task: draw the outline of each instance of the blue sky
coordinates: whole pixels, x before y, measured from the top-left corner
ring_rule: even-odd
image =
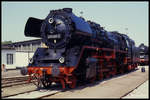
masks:
[[[24,29],[26,22],[29,17],[33,17],[41,19],[44,19],[48,14],[50,10],[59,9],[67,7],[73,8],[73,13],[77,15],[77,16],[81,16],[80,12],[83,11],[83,12],[82,16],[86,19],[84,20],[90,20],[100,24],[102,26],[108,31],[117,31],[121,33],[128,34],[128,36],[134,40],[137,46],[141,43],[148,45],[149,40],[148,35],[149,37],[149,32],[148,28],[149,24],[148,13],[148,6],[149,6],[148,2],[68,2],[62,1],[64,2],[2,2],[2,30],[1,34],[2,38],[2,41],[10,41],[16,42],[20,41],[36,39],[36,38],[29,37],[25,37],[24,34]],[[128,28],[128,30],[125,29]]]

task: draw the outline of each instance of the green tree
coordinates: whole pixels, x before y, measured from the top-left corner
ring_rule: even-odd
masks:
[[[12,43],[12,41],[3,41],[2,44],[8,44]]]

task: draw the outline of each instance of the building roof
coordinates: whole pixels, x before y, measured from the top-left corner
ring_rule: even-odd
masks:
[[[34,43],[32,44],[41,43],[42,39],[33,39],[35,40],[30,40],[17,42],[12,43],[8,44],[4,44],[3,46],[7,46],[18,45],[24,45]]]

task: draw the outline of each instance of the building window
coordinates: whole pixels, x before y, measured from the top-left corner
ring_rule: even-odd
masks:
[[[13,64],[13,54],[7,54],[7,62],[8,66],[9,64]]]

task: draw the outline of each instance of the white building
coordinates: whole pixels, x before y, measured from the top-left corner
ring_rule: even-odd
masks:
[[[1,64],[4,64],[7,70],[8,69],[15,69],[16,67],[16,50],[14,48],[6,47],[2,46],[1,51],[1,55],[2,53],[1,58],[2,56],[1,61],[2,61]]]
[[[42,39],[35,39],[37,40],[32,40],[17,42],[9,44],[2,45],[2,64],[5,64],[7,70],[8,69],[14,69],[27,66],[29,62],[29,59],[32,58],[33,54],[34,56],[34,53],[38,47],[40,47],[44,46],[41,40]],[[7,50],[6,48],[7,46]]]
[[[27,66],[29,63],[30,58],[32,58],[32,57],[34,53],[35,52],[19,52],[17,51],[15,55],[16,55],[16,68],[19,68]]]

